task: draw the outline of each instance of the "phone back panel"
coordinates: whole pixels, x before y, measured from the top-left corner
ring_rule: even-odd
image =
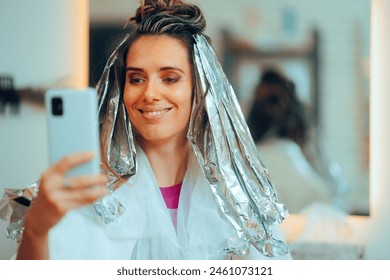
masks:
[[[88,151],[94,151],[96,155],[92,161],[82,165],[70,171],[67,176],[73,176],[87,174],[96,174],[100,172],[99,139],[99,131],[97,117],[97,95],[95,89],[89,88],[84,90],[66,89],[56,89],[48,90],[45,95],[45,101],[48,125],[49,160],[51,165],[63,157],[77,152]],[[60,101],[62,102],[61,106],[57,103]],[[57,109],[63,112],[55,112]],[[58,108],[53,108],[58,105]]]

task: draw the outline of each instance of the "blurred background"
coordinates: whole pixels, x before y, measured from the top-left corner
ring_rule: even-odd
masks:
[[[306,131],[304,145],[288,134],[278,133],[276,127],[267,128],[262,139],[257,142],[261,159],[267,168],[278,192],[293,214],[303,214],[311,204],[298,204],[300,198],[307,196],[312,197],[311,203],[316,201],[310,190],[293,186],[292,181],[300,182],[301,187],[312,177],[320,193],[326,192],[327,199],[317,199],[337,209],[336,214],[327,212],[333,222],[340,213],[363,217],[363,224],[373,214],[370,210],[370,133],[370,42],[371,0],[286,1],[252,0],[230,1],[218,0],[208,1],[199,0],[191,2],[198,4],[204,12],[207,22],[206,34],[210,36],[221,63],[236,93],[244,114],[248,119],[256,101],[265,100],[273,106],[273,112],[284,112],[289,101],[284,101],[279,97],[291,94],[303,109]],[[138,5],[138,1],[127,0],[53,1],[0,0],[0,34],[3,39],[0,48],[0,74],[3,78],[0,102],[0,196],[2,188],[18,188],[26,186],[35,181],[47,166],[46,127],[43,103],[43,94],[49,87],[77,87],[94,86],[98,79],[114,43],[123,31],[124,23]],[[0,258],[7,258],[16,247],[13,243],[0,239]],[[361,258],[363,237],[359,236],[358,248],[354,247],[350,256]],[[271,70],[280,78],[266,81],[265,77]],[[292,166],[281,166],[275,159],[286,162],[286,157],[292,161]],[[291,221],[299,223],[308,223],[301,220],[293,215]],[[288,237],[296,231],[289,229],[284,229]],[[253,127],[260,127],[261,119],[253,122]],[[1,221],[0,230],[5,231],[6,223]],[[292,176],[299,174],[301,179],[291,180]],[[264,92],[273,97],[262,99]],[[342,216],[342,223],[349,217]],[[263,87],[265,82],[268,86],[266,91]],[[344,242],[348,235],[342,234]]]

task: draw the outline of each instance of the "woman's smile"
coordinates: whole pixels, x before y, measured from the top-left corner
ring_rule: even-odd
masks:
[[[138,109],[138,110],[146,119],[155,120],[163,118],[172,108],[166,108],[164,109]]]

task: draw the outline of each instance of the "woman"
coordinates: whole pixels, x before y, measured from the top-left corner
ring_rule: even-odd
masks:
[[[144,1],[129,22],[131,31],[125,36],[109,59],[98,86],[101,150],[103,170],[106,175],[77,177],[65,181],[64,176],[70,169],[91,159],[91,153],[82,153],[68,156],[44,172],[39,184],[39,191],[26,216],[22,241],[16,258],[23,259],[192,259],[259,258],[271,257],[290,258],[287,248],[277,230],[277,226],[287,215],[286,209],[278,202],[265,171],[256,157],[252,158],[255,147],[231,89],[203,32],[205,21],[199,7],[180,1]],[[105,184],[106,189],[93,187]]]

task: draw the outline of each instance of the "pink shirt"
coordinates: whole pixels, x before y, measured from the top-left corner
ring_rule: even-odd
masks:
[[[174,227],[176,228],[177,220],[177,211],[182,183],[173,186],[165,187],[159,187],[166,205],[169,210]]]

